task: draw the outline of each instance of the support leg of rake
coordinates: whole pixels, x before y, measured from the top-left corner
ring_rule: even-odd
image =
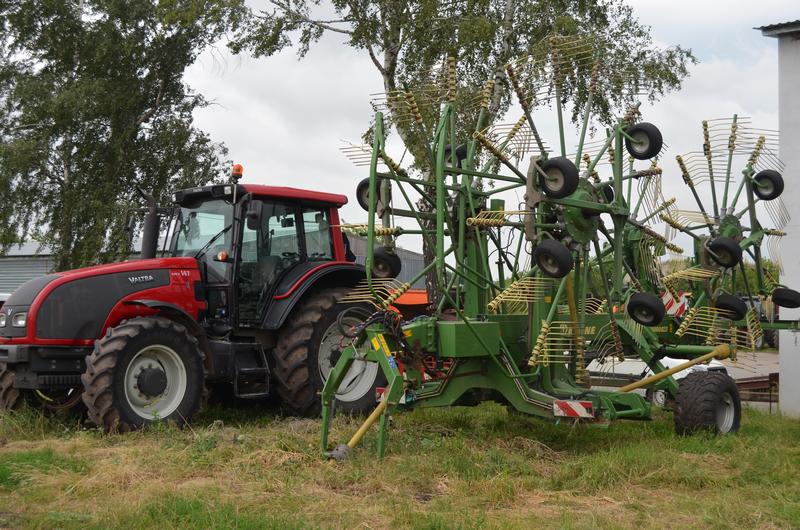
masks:
[[[333,407],[336,392],[341,384],[345,375],[350,368],[354,360],[355,348],[351,347],[346,349],[342,354],[334,367],[331,371],[322,391],[321,401],[322,403],[322,427],[320,444],[323,452],[328,452],[328,440]]]
[[[387,405],[380,417],[377,449],[378,457],[383,458],[385,451],[386,438],[388,429],[389,418],[403,392],[403,381],[401,377],[396,376],[392,380],[386,392],[385,400],[387,401]]]

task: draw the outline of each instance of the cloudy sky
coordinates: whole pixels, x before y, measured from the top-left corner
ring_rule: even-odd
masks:
[[[228,146],[232,160],[244,164],[246,182],[293,186],[344,193],[351,197],[351,203],[345,207],[344,216],[350,222],[362,220],[363,214],[352,199],[355,184],[366,175],[363,168],[356,168],[339,152],[343,139],[357,140],[371,120],[370,94],[382,91],[379,75],[368,59],[343,45],[340,34],[327,36],[300,62],[292,50],[271,58],[259,59],[229,55],[223,46],[204,54],[185,76],[188,83],[215,104],[196,113],[197,125]],[[646,120],[658,125],[672,154],[683,153],[696,148],[700,134],[699,123],[702,119],[738,114],[751,117],[755,126],[777,130],[777,40],[763,37],[753,27],[800,18],[799,0],[629,0],[641,22],[652,27],[652,34],[659,45],[681,44],[692,49],[699,60],[681,91],[670,95],[651,107],[642,107]]]

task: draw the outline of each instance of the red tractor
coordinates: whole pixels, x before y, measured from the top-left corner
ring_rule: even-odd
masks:
[[[156,258],[160,216],[154,200],[145,193],[150,208],[145,216],[141,259],[50,274],[25,283],[10,296],[0,312],[0,407],[11,410],[25,400],[47,409],[87,409],[89,420],[107,430],[130,430],[160,419],[188,423],[201,407],[208,383],[230,383],[237,398],[261,398],[277,392],[287,410],[299,415],[316,415],[321,407],[318,394],[331,367],[338,359],[343,330],[365,318],[364,310],[337,303],[342,294],[365,276],[339,227],[338,208],[347,202],[346,196],[281,187],[237,183],[236,174],[233,183],[185,189],[174,194],[175,206],[166,256]],[[337,398],[341,410],[362,411],[374,404],[375,387],[383,383],[374,363],[357,362]]]

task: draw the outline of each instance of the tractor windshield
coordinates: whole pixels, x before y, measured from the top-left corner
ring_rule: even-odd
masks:
[[[233,207],[228,203],[222,200],[209,200],[190,206],[184,206],[179,209],[174,230],[172,244],[172,256],[196,256],[208,265],[209,279],[213,281],[221,282],[226,279],[229,263],[213,260],[216,255],[221,251],[231,252],[231,245],[233,232],[230,228],[233,217]]]

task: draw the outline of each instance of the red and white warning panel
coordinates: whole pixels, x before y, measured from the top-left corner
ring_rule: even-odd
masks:
[[[667,314],[680,317],[687,311],[689,304],[688,294],[683,291],[678,291],[679,299],[674,299],[672,295],[669,291],[665,291],[662,295],[662,301],[664,304]]]
[[[553,403],[553,410],[554,416],[559,417],[584,418],[594,418],[593,405],[591,401],[567,400],[555,400]]]

